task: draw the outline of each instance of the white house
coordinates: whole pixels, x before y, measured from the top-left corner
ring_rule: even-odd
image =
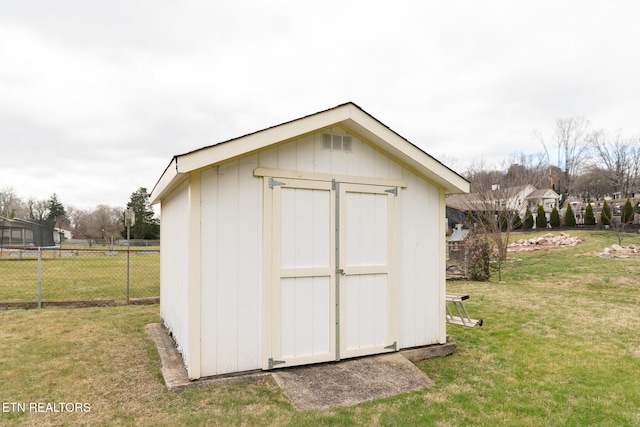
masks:
[[[527,195],[526,199],[531,212],[536,212],[538,206],[542,206],[548,217],[554,207],[558,207],[560,195],[553,190],[554,189],[547,189],[535,190]]]
[[[470,183],[351,102],[309,116],[174,157],[151,193],[152,203],[161,205],[161,318],[173,336],[182,355],[190,378],[330,361],[446,342],[445,314],[445,195],[467,192]]]

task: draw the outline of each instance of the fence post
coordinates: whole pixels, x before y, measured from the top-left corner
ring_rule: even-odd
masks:
[[[126,301],[127,305],[129,304],[130,292],[130,225],[127,225],[127,280],[126,297]]]
[[[42,289],[42,248],[38,246],[37,267],[37,306],[40,310],[41,306]]]
[[[130,229],[135,223],[135,213],[132,208],[127,208],[124,213],[125,222],[127,229],[127,278],[126,301],[127,305],[129,304],[130,290]]]

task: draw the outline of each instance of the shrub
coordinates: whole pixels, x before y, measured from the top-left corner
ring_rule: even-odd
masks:
[[[519,215],[520,214],[516,212],[513,220],[513,224],[512,225],[513,229],[521,229],[523,226],[522,220],[521,219]]]
[[[547,222],[546,215],[544,209],[542,205],[539,205],[537,210],[536,223],[536,228],[538,229],[542,229],[547,227]]]
[[[604,225],[611,225],[611,216],[612,218],[611,210],[606,201],[607,200],[605,200],[602,207],[601,216],[601,224]]]
[[[550,218],[549,223],[552,227],[556,227],[556,228],[560,226],[560,216],[558,211],[556,207],[554,206],[550,215]]]
[[[509,225],[509,221],[508,214],[506,211],[507,210],[503,210],[498,213],[498,219],[497,217],[499,227],[501,231],[505,231],[508,229]]]
[[[488,241],[485,239],[475,236],[467,240],[468,254],[467,262],[468,274],[471,280],[480,281],[485,281],[489,280],[490,274],[490,261],[491,247]]]
[[[523,228],[529,230],[533,228],[534,223],[534,219],[530,209],[528,205],[526,208],[525,217],[523,224]]]
[[[576,226],[576,220],[575,215],[570,204],[567,204],[567,207],[564,219],[564,225],[568,227],[572,227]]]
[[[627,200],[622,209],[621,214],[621,223],[624,224],[628,224],[633,222],[634,216],[634,210],[629,198]]]
[[[590,203],[588,203],[584,216],[584,224],[587,225],[595,225],[596,223],[595,215],[594,214],[593,209]]]

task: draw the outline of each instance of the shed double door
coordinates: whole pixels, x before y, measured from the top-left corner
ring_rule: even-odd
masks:
[[[271,179],[267,195],[271,200],[271,242],[270,337],[269,356],[266,368],[281,367],[330,361],[396,350],[397,318],[393,280],[394,231],[397,189],[382,186],[303,180]]]

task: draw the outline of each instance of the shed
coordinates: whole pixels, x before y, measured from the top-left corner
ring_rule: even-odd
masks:
[[[174,157],[151,192],[152,203],[161,205],[161,317],[180,350],[190,378],[324,362],[446,342],[445,271],[445,195],[468,192],[470,183],[354,104],[348,103],[304,117]]]

